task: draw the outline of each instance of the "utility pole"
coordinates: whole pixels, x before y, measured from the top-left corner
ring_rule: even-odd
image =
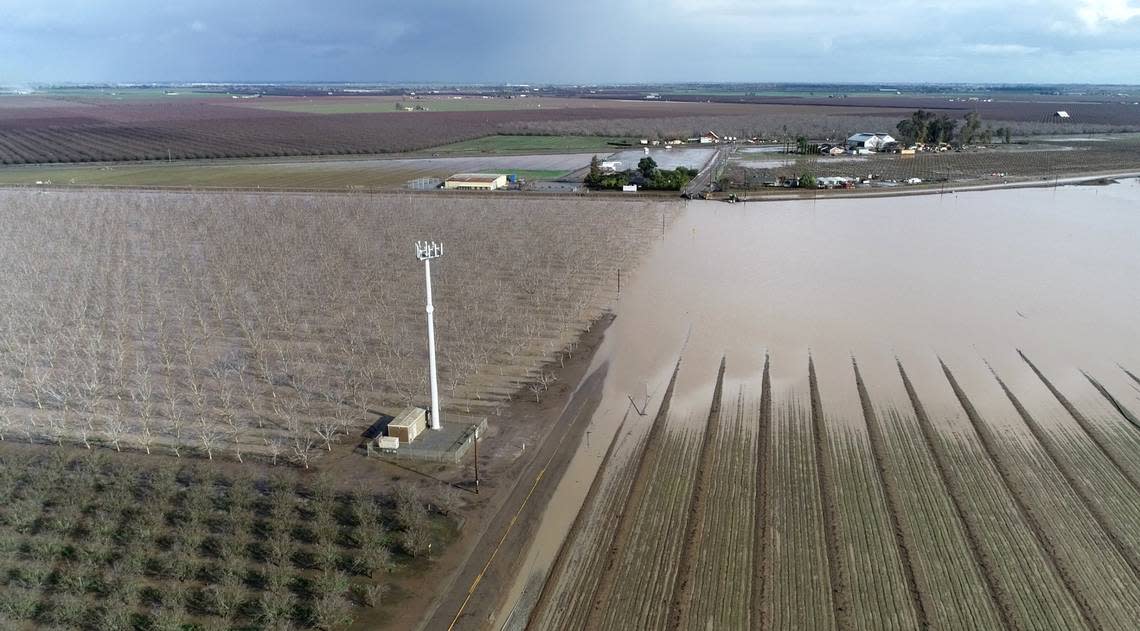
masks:
[[[441,430],[441,422],[439,408],[437,369],[435,345],[431,281],[430,260],[442,256],[442,245],[434,242],[422,242],[416,241],[416,254],[418,259],[424,262],[425,266],[426,294],[426,307],[428,330],[428,342],[431,394],[431,430]]]

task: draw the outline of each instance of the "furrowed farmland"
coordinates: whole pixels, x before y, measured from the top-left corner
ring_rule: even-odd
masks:
[[[612,302],[619,270],[631,271],[649,236],[671,222],[677,207],[642,203],[603,204],[461,198],[443,201],[404,196],[184,195],[166,193],[32,194],[11,192],[0,198],[0,258],[4,271],[0,438],[241,461],[249,457],[307,467],[347,435],[354,439],[376,418],[372,411],[423,402],[428,390],[423,352],[423,270],[413,256],[412,242],[429,237],[446,243],[447,256],[435,270],[441,389],[446,410],[493,416],[517,396],[540,401],[580,339]]]
[[[787,138],[803,135],[815,138],[841,138],[858,129],[891,129],[908,112],[901,103],[883,101],[842,104],[809,101],[780,103],[654,102],[582,98],[480,99],[412,101],[404,98],[405,105],[420,104],[428,111],[396,111],[397,97],[270,97],[250,102],[211,97],[166,98],[147,93],[123,101],[79,93],[60,96],[0,96],[0,165],[262,157],[376,154],[416,151],[502,134],[660,138],[687,138],[710,129],[740,137]],[[1062,126],[1040,121],[1038,104],[1009,103],[986,111],[987,121],[1010,128],[1016,135],[1044,135],[1135,131],[1140,125],[1140,108],[1088,107],[1088,114],[1078,109],[1072,122]],[[921,106],[959,118],[969,109],[955,104],[929,103]]]
[[[889,387],[910,393],[904,404],[874,401],[856,362],[848,367],[849,390],[858,391],[860,407],[829,407],[829,393],[818,384],[813,357],[803,360],[808,392],[773,389],[766,359],[761,380],[724,389],[723,365],[713,384],[713,399],[696,414],[670,407],[671,387],[644,439],[622,443],[623,459],[608,455],[594,488],[529,621],[535,629],[671,628],[684,629],[885,629],[942,628],[1128,629],[1140,615],[1140,575],[1136,571],[1136,520],[1140,518],[1140,491],[1074,419],[1090,415],[1134,446],[1140,443],[1140,432],[1118,413],[1078,411],[1075,417],[1052,403],[1058,417],[1040,421],[1012,395],[984,411],[973,404],[954,370],[943,364],[943,382],[916,387],[901,362]],[[1024,379],[1034,374],[1027,358],[1015,375],[972,374],[971,388],[1002,390],[1004,378]],[[925,387],[939,387],[935,400],[957,399],[960,410],[929,407]]]
[[[230,104],[218,99],[108,101],[100,99],[59,99],[15,97],[0,97],[0,164],[17,164],[367,154],[420,150],[497,134],[585,135],[598,136],[655,133],[686,137],[709,127],[724,124],[745,128],[776,130],[781,125],[814,126],[817,112],[780,106],[774,113],[764,106],[708,103],[642,103],[574,99],[540,100],[527,109],[403,112],[370,113],[366,110],[339,107],[334,102],[325,110],[313,110],[307,100],[291,112],[288,100],[268,103],[269,108]],[[893,110],[869,108],[845,112],[855,120],[874,114],[894,116]],[[615,135],[607,131],[612,128],[623,130]]]

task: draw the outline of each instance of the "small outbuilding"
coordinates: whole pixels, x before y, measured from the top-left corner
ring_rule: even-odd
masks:
[[[396,438],[402,443],[411,443],[421,433],[426,430],[426,410],[416,407],[407,407],[399,415],[389,422],[387,429],[388,436]]]
[[[1071,118],[1070,114],[1066,111],[1062,110],[1063,111],[1057,111],[1053,114],[1055,119],[1062,119],[1062,120]]]
[[[444,188],[452,190],[496,190],[507,186],[507,174],[471,173],[460,173],[452,176],[444,181]]]

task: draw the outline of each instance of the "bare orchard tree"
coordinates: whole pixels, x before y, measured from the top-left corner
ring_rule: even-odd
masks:
[[[153,431],[153,419],[145,418],[136,422],[130,431],[129,436],[134,440],[138,447],[144,450],[146,454],[150,455],[152,447],[155,443],[156,437]]]
[[[49,414],[47,418],[47,437],[59,446],[62,446],[64,439],[70,435],[68,420],[67,416],[61,411]]]
[[[116,451],[121,451],[121,442],[128,435],[129,427],[122,409],[116,405],[109,414],[104,417],[103,426],[103,433],[106,438],[112,445]]]
[[[177,396],[173,396],[168,402],[167,415],[167,430],[172,439],[170,447],[176,457],[181,457],[181,453],[186,427],[185,413],[179,404],[179,400]]]
[[[225,434],[220,426],[210,417],[204,416],[200,418],[196,428],[196,436],[198,443],[206,454],[209,460],[213,460],[214,451],[218,448],[218,443],[224,438]]]
[[[545,386],[540,382],[536,381],[531,383],[528,388],[535,396],[536,404],[540,403],[540,397],[541,393],[545,391]]]
[[[349,424],[351,417],[351,409],[346,405],[335,403],[333,409],[333,416],[338,426],[338,431],[343,434],[348,435],[349,433]]]
[[[337,439],[342,424],[336,418],[325,415],[320,415],[314,424],[313,430],[322,440],[327,451],[331,452],[332,445]]]
[[[294,421],[289,430],[289,446],[290,452],[296,462],[306,469],[310,468],[311,463],[315,459],[314,448],[316,447],[317,435],[302,423]]]
[[[235,414],[230,414],[223,417],[228,429],[224,440],[239,463],[244,462],[243,455],[246,451],[244,439],[248,429],[247,421],[241,417]]]
[[[263,441],[271,459],[271,464],[275,466],[285,450],[286,444],[280,437],[274,436],[265,436]]]
[[[26,389],[31,392],[34,404],[37,409],[43,410],[48,404],[51,392],[50,373],[44,368],[33,366],[31,369],[25,372],[27,376],[27,384]]]

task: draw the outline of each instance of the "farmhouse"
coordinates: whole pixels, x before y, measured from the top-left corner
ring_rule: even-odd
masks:
[[[503,174],[469,173],[460,173],[452,176],[444,181],[444,188],[452,190],[494,190],[505,187],[507,183],[507,175]]]
[[[622,165],[622,161],[602,161],[599,165],[602,171],[609,172],[615,172],[621,170]]]
[[[699,144],[709,144],[718,143],[722,140],[719,135],[712,131],[709,131],[699,137]]]
[[[847,139],[847,148],[851,150],[865,149],[869,151],[878,151],[884,147],[885,144],[898,142],[887,133],[878,133],[862,132],[853,135]]]

